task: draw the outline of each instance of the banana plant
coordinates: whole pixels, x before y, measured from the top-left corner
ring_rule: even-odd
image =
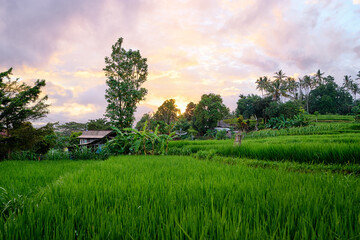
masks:
[[[153,155],[158,154],[164,154],[168,152],[168,144],[169,140],[172,140],[176,133],[171,131],[173,125],[167,125],[168,134],[159,135],[159,124],[156,128],[154,132],[147,131],[147,126],[148,122],[146,121],[141,132],[136,129],[130,128],[125,128],[121,130],[115,127],[111,128],[117,133],[117,136],[113,139],[108,142],[107,146],[109,150],[119,154],[135,153],[136,154],[145,154],[149,153]]]

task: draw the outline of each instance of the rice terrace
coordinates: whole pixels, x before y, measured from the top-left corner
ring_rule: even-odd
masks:
[[[17,239],[234,239],[335,239],[360,240],[360,43],[359,39],[360,1],[235,1],[225,0],[203,1],[132,1],[128,0],[18,1],[5,0],[0,5],[0,201],[0,240]]]

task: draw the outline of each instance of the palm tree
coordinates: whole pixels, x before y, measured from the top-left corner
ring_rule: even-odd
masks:
[[[281,81],[278,79],[274,79],[274,81],[270,82],[270,83],[267,90],[268,94],[268,95],[272,96],[273,100],[275,101],[279,101],[281,96],[288,97],[287,92],[286,82],[285,81]]]
[[[260,78],[256,80],[257,87],[255,88],[262,91],[262,97],[263,95],[263,91],[267,89],[268,87],[269,81],[270,81],[268,77],[266,76],[262,77],[260,77]]]
[[[356,101],[356,94],[359,93],[360,93],[360,89],[358,84],[355,82],[353,82],[350,88],[350,90],[354,95],[354,101]]]
[[[289,94],[287,95],[292,95],[292,98],[295,99],[297,98],[296,93],[299,87],[299,83],[297,82],[296,81],[293,77],[287,77],[286,81],[287,89],[287,90]]]
[[[324,71],[322,74],[319,68],[318,70],[313,77],[313,82],[314,80],[315,85],[319,86],[322,85],[323,81],[324,77],[323,79]]]
[[[351,76],[347,75],[345,75],[343,81],[343,87],[348,90],[351,90],[351,87],[353,83],[353,79],[352,81]]]
[[[355,82],[353,83],[358,86],[354,87],[355,88],[353,90],[357,89],[357,91],[355,91],[355,102],[356,100],[356,93],[359,93],[360,95],[360,89],[358,88],[360,88],[358,84]],[[357,78],[354,80],[359,80],[360,82],[360,72],[359,70],[357,76],[356,74]]]
[[[304,87],[304,83],[303,79],[299,77],[298,79],[299,83],[298,81],[299,91],[299,99],[302,100],[304,99],[304,95],[303,91]]]
[[[307,108],[307,112],[309,112],[309,96],[310,92],[314,85],[313,86],[313,82],[310,76],[309,75],[305,75],[302,79],[302,86],[305,91],[306,103]]]
[[[279,70],[279,72],[275,72],[275,76],[274,77],[276,81],[277,79],[281,81],[286,80],[284,79],[288,76],[284,75],[286,74],[281,71],[283,70]]]
[[[360,80],[360,71],[357,72],[359,73],[355,76],[357,76],[356,80]]]
[[[282,70],[277,71],[279,72],[275,72],[274,81],[273,81],[269,84],[268,93],[274,98],[272,99],[276,101],[280,100],[281,96],[288,97],[287,92],[287,84],[285,80],[287,77],[283,71],[282,73]]]

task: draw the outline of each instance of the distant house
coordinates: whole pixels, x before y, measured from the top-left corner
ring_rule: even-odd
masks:
[[[102,147],[108,140],[114,138],[116,134],[112,131],[84,131],[81,136],[77,137],[80,141],[79,146],[82,147],[89,147],[97,149]]]
[[[231,125],[230,125],[226,123],[222,120],[220,120],[219,122],[218,120],[217,126],[213,129],[217,131],[221,131],[225,130],[226,131],[226,135],[229,137],[231,137],[232,136]]]

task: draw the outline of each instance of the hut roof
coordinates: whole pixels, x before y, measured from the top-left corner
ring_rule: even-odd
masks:
[[[105,137],[111,133],[113,132],[111,131],[84,131],[81,136],[77,137],[81,139],[83,138],[88,139],[100,139]]]

